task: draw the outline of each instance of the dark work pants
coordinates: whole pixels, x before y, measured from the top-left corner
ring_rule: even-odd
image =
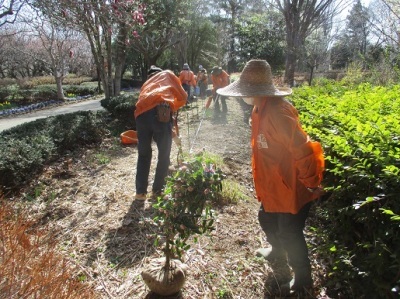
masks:
[[[168,174],[168,170],[170,163],[170,156],[172,141],[172,122],[164,123],[158,121],[156,117],[156,109],[154,108],[140,115],[136,119],[136,126],[138,138],[138,154],[136,180],[136,194],[147,193],[148,181],[152,157],[152,140],[154,140],[157,146],[158,152],[158,158],[152,190],[157,193],[163,189],[165,183],[165,179]]]
[[[188,103],[191,102],[191,85],[187,84],[182,84],[183,89],[186,91],[188,98],[187,96],[187,101]]]
[[[265,233],[268,241],[275,250],[279,251],[283,250],[287,253],[289,265],[293,268],[294,272],[303,272],[310,273],[310,261],[308,255],[308,250],[303,231],[306,219],[310,210],[311,202],[303,207],[297,214],[283,213],[273,213],[265,212],[262,206],[259,211],[258,217],[261,227]]]
[[[214,98],[215,106],[215,110],[216,112],[220,112],[220,106],[219,102],[221,102],[222,110],[223,113],[227,113],[227,110],[226,97],[220,95],[216,95]]]

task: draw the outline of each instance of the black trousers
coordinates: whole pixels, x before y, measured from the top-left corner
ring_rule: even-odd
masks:
[[[268,241],[272,246],[274,250],[283,251],[287,253],[289,265],[293,268],[294,271],[298,270],[301,271],[305,270],[307,272],[311,269],[308,254],[308,250],[303,231],[308,214],[312,203],[310,202],[303,207],[297,214],[283,213],[273,213],[265,212],[261,205],[258,215],[258,219],[261,227],[265,233]]]
[[[215,105],[214,106],[216,111],[219,112],[220,112],[220,103],[218,102],[221,102],[222,110],[223,113],[226,113],[227,111],[226,97],[220,95],[216,95],[214,98]]]

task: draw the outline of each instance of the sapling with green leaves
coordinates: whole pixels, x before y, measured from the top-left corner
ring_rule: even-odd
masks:
[[[221,169],[216,169],[212,161],[204,159],[204,156],[197,156],[192,162],[184,162],[180,168],[171,176],[167,178],[166,188],[163,196],[158,197],[158,201],[154,206],[158,213],[154,220],[159,223],[162,229],[162,233],[165,238],[165,246],[163,250],[166,257],[166,268],[168,265],[170,258],[181,258],[184,251],[188,250],[190,246],[187,242],[192,235],[208,233],[213,229],[214,218],[214,214],[210,204],[222,189],[222,185],[223,175]]]
[[[182,163],[178,170],[166,178],[166,185],[163,194],[158,197],[157,202],[153,206],[157,212],[157,214],[154,220],[160,227],[160,232],[156,240],[156,246],[159,246],[163,240],[163,250],[165,258],[160,270],[163,274],[146,271],[142,271],[142,276],[146,283],[151,288],[148,282],[154,283],[154,279],[151,279],[149,274],[155,275],[163,279],[165,283],[171,283],[171,272],[177,272],[175,268],[179,266],[184,253],[190,248],[189,240],[191,236],[195,236],[193,242],[197,241],[197,235],[207,234],[213,230],[214,218],[214,212],[211,205],[213,201],[218,199],[222,190],[222,182],[224,175],[220,169],[216,168],[215,163],[212,158],[207,158],[204,153],[194,157],[191,161]],[[168,295],[165,293],[157,292],[161,295]],[[168,286],[168,290],[171,290],[171,286]],[[175,264],[178,260],[178,266]]]

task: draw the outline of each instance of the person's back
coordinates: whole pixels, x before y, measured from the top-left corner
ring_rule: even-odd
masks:
[[[196,82],[194,74],[190,69],[188,64],[186,62],[183,66],[182,70],[179,75],[179,78],[183,88],[186,91],[187,95],[187,100],[190,101],[191,99],[191,87],[194,86],[192,87],[196,86]]]
[[[208,87],[208,77],[207,70],[203,68],[198,72],[197,79],[197,85],[199,86],[200,90],[200,97],[204,97],[206,95],[206,91]]]
[[[320,185],[323,177],[324,165],[324,158],[321,143],[312,141],[303,130],[299,121],[298,112],[292,104],[283,98],[293,93],[290,88],[278,88],[274,86],[271,68],[266,60],[250,60],[245,66],[238,80],[224,88],[218,90],[218,93],[225,96],[242,98],[247,104],[254,105],[251,126],[252,168],[253,178],[257,199],[261,203],[258,213],[258,221],[271,247],[258,249],[255,254],[262,257],[271,262],[288,262],[294,273],[293,278],[280,286],[280,294],[284,293],[301,296],[311,293],[313,282],[307,245],[303,232],[312,202],[323,194],[324,190]]]
[[[161,193],[164,187],[166,177],[168,173],[168,169],[170,162],[170,154],[172,142],[172,113],[175,112],[186,103],[186,94],[181,85],[179,78],[171,71],[167,70],[163,71],[157,67],[155,72],[152,72],[155,68],[149,70],[150,77],[142,86],[138,101],[136,105],[135,113],[136,127],[138,139],[138,153],[136,179],[136,192],[135,199],[140,200],[145,200],[147,196],[148,180],[152,157],[152,141],[154,140],[157,146],[158,152],[157,166],[152,187],[152,193],[156,195]]]
[[[136,106],[135,113],[135,117],[146,111],[150,110],[162,102],[167,101],[170,105],[173,112],[176,112],[179,108],[183,106],[185,102],[183,99],[186,97],[186,93],[182,93],[181,83],[176,75],[172,71],[168,70],[163,70],[148,79],[143,85],[141,89],[140,94]]]
[[[211,73],[211,78],[213,86],[213,92],[215,92],[220,88],[226,87],[230,83],[229,81],[230,77],[228,73],[227,73],[220,67],[214,67]]]
[[[226,100],[224,96],[218,96],[217,94],[217,90],[224,87],[228,86],[230,82],[230,78],[229,74],[224,71],[221,67],[216,66],[212,69],[211,74],[211,79],[213,87],[212,90],[213,98],[215,102],[215,110],[218,114],[220,112],[219,101],[220,99],[222,106],[222,110],[225,114],[227,111],[227,107]]]

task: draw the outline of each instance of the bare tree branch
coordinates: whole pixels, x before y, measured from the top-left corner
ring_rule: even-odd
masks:
[[[23,7],[24,5],[28,3],[28,0],[13,0],[7,1],[1,0],[0,3],[0,27],[6,24],[13,24],[15,21],[20,11]],[[9,17],[12,16],[11,18]]]

